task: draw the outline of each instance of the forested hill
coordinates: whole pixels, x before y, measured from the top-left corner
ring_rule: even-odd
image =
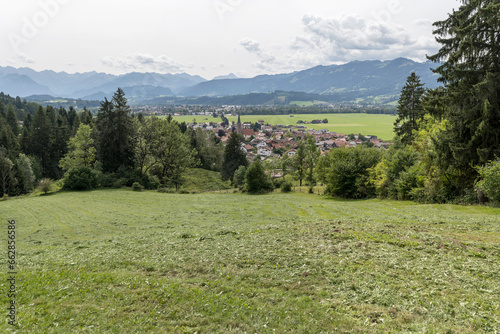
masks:
[[[179,95],[188,96],[224,96],[251,93],[265,93],[277,90],[290,91],[297,91],[320,94],[347,93],[353,92],[364,95],[385,96],[399,94],[407,77],[414,71],[429,88],[437,88],[437,76],[432,73],[431,69],[437,65],[429,62],[419,63],[403,58],[399,58],[391,61],[356,61],[341,65],[319,66],[306,70],[287,74],[271,75],[263,75],[247,79],[237,79],[215,80],[200,83],[194,86],[181,91]]]

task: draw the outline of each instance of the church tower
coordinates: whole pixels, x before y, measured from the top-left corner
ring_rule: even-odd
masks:
[[[238,114],[238,119],[236,127],[237,133],[237,134],[242,135],[242,128],[241,123],[240,114]]]

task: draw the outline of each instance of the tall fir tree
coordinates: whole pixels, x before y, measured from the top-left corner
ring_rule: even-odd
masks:
[[[398,103],[397,112],[397,118],[395,122],[395,127],[394,129],[397,137],[403,144],[410,144],[414,138],[414,131],[418,131],[419,124],[423,118],[425,113],[423,105],[423,96],[425,92],[424,85],[420,81],[420,77],[413,72],[407,79],[406,83],[402,90]]]
[[[454,175],[453,185],[459,193],[462,189],[471,188],[477,176],[475,166],[484,164],[500,155],[500,94],[500,2],[496,0],[462,0],[462,5],[445,20],[434,23],[436,39],[441,45],[440,50],[428,59],[441,64],[433,71],[440,75],[439,81],[444,82],[448,107],[444,115],[448,122],[448,128],[440,133],[436,145],[439,157],[438,162],[441,169]]]
[[[134,135],[135,129],[131,115],[131,110],[127,103],[123,90],[119,88],[114,95],[112,101],[105,100],[102,104],[97,117],[98,143],[98,159],[102,164],[104,172],[116,172],[122,166],[129,168],[133,167],[134,163]]]
[[[51,125],[49,120],[43,107],[39,106],[30,125],[28,144],[26,148],[27,154],[35,156],[39,158],[42,169],[42,176],[50,176],[50,156],[49,154],[51,130]]]
[[[232,132],[229,137],[226,145],[224,151],[224,156],[221,175],[224,180],[232,180],[235,172],[240,166],[248,167],[248,162],[246,156],[241,147],[242,142],[240,136],[236,132]]]

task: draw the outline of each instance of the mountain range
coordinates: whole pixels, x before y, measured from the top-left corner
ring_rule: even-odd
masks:
[[[317,66],[306,70],[274,75],[261,75],[251,78],[238,78],[233,74],[217,77],[209,81],[199,76],[186,74],[130,73],[122,75],[116,75],[94,72],[69,74],[65,72],[43,71],[38,72],[28,68],[0,67],[0,91],[13,96],[47,95],[68,98],[79,98],[85,100],[101,100],[105,97],[109,98],[118,87],[122,88],[131,101],[146,103],[153,99],[173,97],[219,97],[255,93],[265,93],[277,91],[289,91],[328,95],[343,95],[365,97],[392,97],[399,94],[408,76],[414,71],[429,88],[438,87],[437,76],[430,70],[438,65],[430,62],[420,63],[404,58],[398,58],[390,61],[355,61],[341,65]]]

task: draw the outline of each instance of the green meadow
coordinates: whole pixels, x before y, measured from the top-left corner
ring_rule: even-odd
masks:
[[[356,134],[373,135],[385,140],[391,140],[394,135],[393,129],[396,116],[383,114],[379,115],[375,114],[295,114],[293,118],[288,115],[246,115],[241,117],[241,122],[250,122],[254,123],[259,120],[263,120],[272,125],[280,124],[285,125],[297,125],[297,121],[301,120],[305,122],[307,121],[328,119],[328,124],[306,124],[305,126],[312,129],[326,129],[333,132],[348,134],[352,133]],[[214,121],[219,122],[221,118],[214,118],[211,116],[177,116],[173,118],[180,122],[192,122],[194,118],[198,123]],[[229,116],[228,119],[233,122],[237,122],[237,117]]]
[[[0,325],[0,331],[8,333],[391,333],[494,333],[500,330],[500,208],[445,205],[424,205],[406,202],[372,200],[360,201],[343,201],[305,193],[275,193],[258,196],[234,193],[170,194],[120,189],[83,192],[65,192],[42,196],[19,198],[0,202],[3,253],[6,258],[7,219],[15,219],[17,235],[17,328],[7,325],[7,266],[3,260],[0,297],[4,316]]]

